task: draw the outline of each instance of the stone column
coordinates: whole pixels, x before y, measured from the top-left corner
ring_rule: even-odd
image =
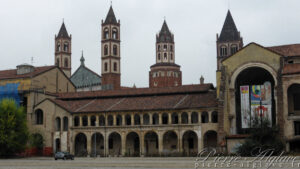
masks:
[[[135,125],[134,124],[134,114],[131,114],[131,126]]]
[[[125,156],[126,150],[126,135],[125,134],[127,133],[123,132],[121,134],[121,155],[124,156]]]
[[[123,114],[122,117],[122,125],[125,126],[125,114]]]
[[[158,134],[158,144],[159,142],[158,151],[161,156],[163,152],[163,136],[161,130]]]
[[[91,116],[89,115],[87,115],[87,119],[88,125],[86,126],[91,126]]]
[[[143,113],[142,115],[141,113],[140,118],[140,124],[143,125],[144,125]]]
[[[188,124],[191,124],[191,116],[192,112],[187,112],[188,116]]]
[[[162,123],[162,113],[158,113],[159,123],[160,126]]]
[[[77,117],[79,117],[79,126],[82,126],[82,116],[81,115]]]
[[[208,123],[211,123],[212,121],[212,112],[210,110],[208,113]]]
[[[178,113],[178,124],[181,124],[182,122],[181,113]]]
[[[92,146],[91,141],[92,141],[91,138],[91,134],[90,133],[86,133],[87,141],[87,156],[89,157],[91,154],[91,144]]]
[[[172,113],[168,113],[168,124],[172,124]]]
[[[109,156],[109,138],[107,137],[109,137],[108,133],[105,133],[104,138],[104,152],[105,156]]]
[[[198,115],[198,123],[201,124],[201,112],[199,112]]]
[[[108,126],[108,115],[106,113],[104,117],[105,117],[105,126]]]
[[[113,126],[116,126],[116,120],[117,122],[116,118],[116,114],[114,114],[113,117]]]
[[[96,117],[96,124],[95,122],[96,126],[99,126],[99,115],[94,116]]]
[[[153,124],[153,120],[152,115],[154,114],[150,113],[149,116],[149,124],[152,125]]]
[[[141,131],[139,135],[140,139],[140,156],[144,156],[145,154],[144,141],[144,133],[142,130],[142,133]]]
[[[183,142],[182,135],[179,130],[178,132],[178,150],[181,154],[182,152]]]

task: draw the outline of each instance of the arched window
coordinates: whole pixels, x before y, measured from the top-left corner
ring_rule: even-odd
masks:
[[[57,43],[57,46],[56,51],[60,51],[61,50],[61,46],[60,43]]]
[[[115,55],[116,56],[118,52],[117,53],[118,48],[117,50],[117,45],[113,45],[113,55]]]
[[[140,116],[137,114],[135,114],[134,117],[134,124],[136,125],[140,125],[141,124],[140,120]]]
[[[68,59],[66,57],[64,60],[64,66],[67,67],[68,67]]]
[[[111,126],[113,125],[113,116],[111,115],[109,115],[107,121],[108,121],[108,125]]]
[[[105,72],[108,71],[108,66],[107,62],[105,63],[104,64],[104,70]]]
[[[175,111],[173,114],[172,112],[172,124],[178,124],[178,115]]]
[[[150,123],[150,119],[148,114],[144,114],[143,117],[143,125],[149,125]]]
[[[74,126],[79,126],[80,122],[79,123],[79,118],[80,117],[76,116],[74,118]]]
[[[68,117],[64,117],[63,120],[63,131],[68,131]]]
[[[188,114],[185,112],[184,111],[181,115],[181,123],[184,124],[188,124]]]
[[[103,35],[104,33],[104,39],[108,39],[109,37],[109,32],[107,28],[105,28],[104,31]]]
[[[164,45],[164,51],[168,50],[167,49],[167,45]]]
[[[209,119],[208,114],[207,112],[202,112],[201,117],[201,123],[208,123],[209,120],[208,117]]]
[[[55,129],[56,131],[60,131],[61,129],[61,121],[60,117],[56,117],[55,122]]]
[[[91,116],[90,121],[91,126],[96,126],[96,117],[95,116]]]
[[[212,123],[218,123],[218,112],[214,111],[213,113],[212,111]]]
[[[113,28],[112,32],[113,38],[114,39],[118,39],[118,32],[116,28]]]
[[[125,117],[126,123],[126,125],[131,125],[131,116],[127,114]]]
[[[117,126],[121,126],[122,124],[122,116],[121,115],[117,115],[116,120],[116,124]]]
[[[157,113],[155,113],[154,115],[153,113],[152,119],[153,125],[157,125],[159,122],[159,117]]]
[[[220,55],[223,56],[227,56],[227,47],[225,46],[221,46],[220,49]]]
[[[159,44],[158,46],[158,51],[162,50],[161,49],[161,46]]]
[[[161,58],[160,52],[158,55],[158,60],[162,59]]]
[[[83,126],[87,126],[88,124],[88,120],[87,116],[83,116],[82,119],[82,124]]]
[[[67,52],[68,52],[69,46],[69,44],[68,43],[64,43],[64,51]]]
[[[99,118],[99,126],[105,126],[105,118],[102,114]]]
[[[173,51],[173,45],[170,45],[170,51]]]
[[[194,123],[198,123],[198,118],[199,120],[198,113],[197,112],[193,112],[191,116],[191,122]]]
[[[168,114],[167,113],[163,113],[162,116],[162,123],[164,124],[168,124]]]
[[[104,47],[104,55],[108,55],[108,46],[106,44]]]
[[[35,112],[35,120],[37,125],[43,124],[43,111],[41,109],[37,109]]]
[[[114,69],[113,67],[114,71],[117,71],[117,64],[118,63],[114,62]]]
[[[59,66],[59,58],[57,58],[56,61],[56,66]]]
[[[237,52],[238,48],[237,49],[237,45],[231,45],[231,53],[232,55]]]
[[[164,53],[164,60],[167,60],[167,53]]]
[[[169,59],[173,60],[173,55],[172,52],[170,57],[172,57]]]

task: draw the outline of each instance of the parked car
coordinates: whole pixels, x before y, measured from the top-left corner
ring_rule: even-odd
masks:
[[[69,159],[74,160],[74,155],[73,155],[68,152],[56,152],[54,157],[56,161],[58,159],[63,159],[64,160]]]

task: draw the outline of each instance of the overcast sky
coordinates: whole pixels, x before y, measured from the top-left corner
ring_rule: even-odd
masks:
[[[183,84],[197,84],[201,75],[205,77],[205,82],[215,83],[216,59],[216,33],[220,33],[229,7],[236,25],[244,40],[245,45],[251,42],[255,42],[265,46],[270,46],[287,44],[300,43],[300,0],[230,0],[230,4],[227,0],[113,0],[112,4],[116,17],[121,21],[121,80],[122,86],[131,86],[135,83],[137,87],[148,87],[150,65],[155,64],[155,36],[161,28],[165,16],[170,30],[175,34],[175,55],[176,63],[180,65],[183,73]],[[30,57],[34,57],[33,66],[54,65],[54,37],[58,32],[64,18],[68,33],[72,34],[72,73],[76,70],[80,64],[81,49],[84,51],[85,65],[101,75],[100,37],[101,20],[105,18],[110,6],[110,0],[0,0],[0,69],[14,69],[18,64],[31,63]]]

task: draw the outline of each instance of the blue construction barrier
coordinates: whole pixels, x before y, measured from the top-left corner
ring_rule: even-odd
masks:
[[[20,97],[18,92],[18,88],[20,84],[21,83],[8,83],[8,84],[1,86],[0,87],[0,101],[5,98],[7,98],[15,100],[16,104],[20,105]]]

